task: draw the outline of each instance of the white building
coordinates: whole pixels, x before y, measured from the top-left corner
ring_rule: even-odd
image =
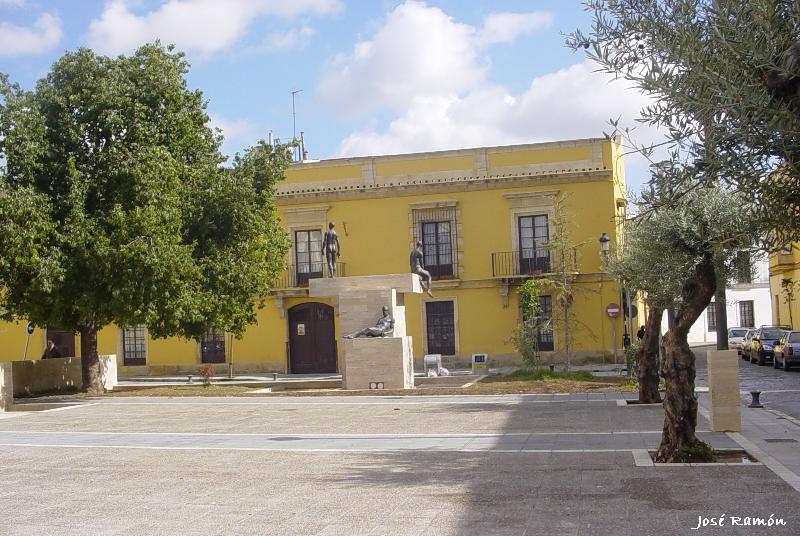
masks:
[[[755,262],[755,272],[749,283],[745,275],[740,282],[730,285],[726,290],[727,323],[729,328],[734,327],[755,327],[772,324],[772,307],[770,296],[768,262],[766,258]],[[716,343],[716,333],[715,302],[713,301],[691,328],[688,337],[688,343]],[[661,325],[664,333],[668,329],[666,315]]]

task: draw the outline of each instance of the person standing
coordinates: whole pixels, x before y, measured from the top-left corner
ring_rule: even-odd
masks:
[[[42,355],[41,359],[61,358],[62,354],[58,347],[57,347],[52,339],[48,339],[46,347]]]

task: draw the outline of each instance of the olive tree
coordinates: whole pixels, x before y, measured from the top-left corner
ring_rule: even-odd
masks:
[[[130,56],[104,57],[85,49],[64,54],[30,92],[0,76],[0,305],[6,319],[28,318],[37,326],[54,326],[80,333],[84,388],[96,392],[101,388],[96,332],[111,323],[119,325],[145,324],[152,335],[198,337],[211,326],[238,335],[255,319],[255,309],[282,267],[288,239],[279,227],[272,200],[275,183],[289,162],[288,150],[260,143],[236,158],[228,168],[219,150],[222,136],[209,127],[202,92],[188,88],[185,76],[189,67],[182,54],[156,43],[142,47]]]
[[[697,400],[694,394],[695,359],[687,341],[688,331],[710,303],[716,289],[737,272],[737,253],[750,245],[758,229],[752,221],[742,215],[746,204],[740,195],[715,188],[702,188],[689,193],[674,204],[656,211],[643,211],[645,215],[626,225],[624,249],[613,251],[608,270],[627,281],[630,287],[644,293],[651,309],[639,358],[653,363],[657,351],[658,329],[663,310],[674,310],[674,323],[663,338],[663,356],[660,373],[665,380],[666,390],[663,404],[665,415],[662,438],[657,454],[659,461],[683,461],[708,449],[695,435],[697,419]],[[652,377],[652,368],[648,367],[648,375]]]
[[[723,185],[747,194],[753,202],[747,208],[763,220],[770,231],[765,237],[771,250],[800,238],[800,120],[800,1],[787,0],[591,0],[584,2],[594,21],[589,31],[576,30],[568,39],[568,45],[585,52],[601,70],[629,81],[653,100],[641,113],[641,122],[662,127],[667,136],[662,145],[669,148],[670,164],[653,175],[649,189],[642,194],[651,205],[669,203],[702,185]],[[647,156],[652,155],[652,146],[637,149]]]

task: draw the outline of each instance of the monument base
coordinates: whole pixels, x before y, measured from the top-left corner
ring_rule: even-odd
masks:
[[[707,355],[708,379],[710,398],[709,403],[710,430],[720,432],[736,432],[741,431],[741,405],[739,375],[739,366],[740,360],[735,350],[727,350],[725,351],[709,351]]]
[[[402,337],[393,337],[344,339],[342,344],[344,356],[342,376],[343,380],[343,388],[350,390],[377,388],[390,389],[414,389],[412,338],[408,336]]]

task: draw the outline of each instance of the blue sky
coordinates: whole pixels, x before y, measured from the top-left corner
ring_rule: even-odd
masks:
[[[64,51],[86,46],[108,55],[130,52],[139,44],[158,38],[187,52],[192,68],[188,76],[190,85],[204,91],[213,125],[222,129],[227,139],[223,149],[230,154],[266,137],[268,130],[284,140],[292,136],[291,89],[303,89],[296,97],[297,131],[305,132],[310,159],[394,153],[602,136],[609,118],[621,116],[626,125],[632,125],[646,98],[594,71],[595,66],[564,46],[564,34],[579,27],[587,29],[591,20],[578,0],[427,0],[288,0],[0,0],[0,70],[29,89]],[[644,181],[645,166],[635,158],[627,158],[628,186],[635,189]],[[653,140],[654,132],[639,128],[639,141]]]

